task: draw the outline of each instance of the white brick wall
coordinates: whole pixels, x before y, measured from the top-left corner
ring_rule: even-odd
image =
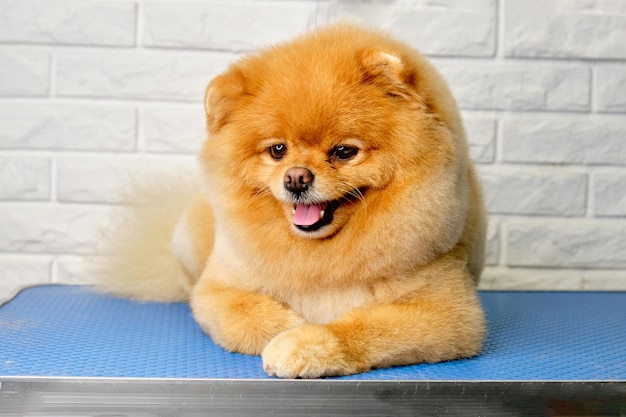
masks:
[[[0,0],[0,299],[23,285],[50,282],[91,282],[85,268],[99,239],[97,230],[116,203],[116,184],[131,172],[165,168],[175,170],[193,163],[193,156],[204,137],[203,91],[209,80],[243,52],[285,39],[305,30],[338,19],[351,19],[388,30],[428,54],[450,83],[465,116],[472,156],[478,164],[490,213],[487,266],[482,288],[626,290],[626,41],[626,2],[606,0],[567,1],[551,0],[352,1],[310,0]]]

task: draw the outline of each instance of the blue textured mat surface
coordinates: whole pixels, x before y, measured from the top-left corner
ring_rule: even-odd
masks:
[[[41,286],[26,289],[0,308],[0,376],[129,377],[170,378],[267,378],[262,369],[260,358],[230,353],[213,344],[194,321],[188,305],[179,303],[138,303],[94,293],[85,286]],[[626,293],[510,292],[481,292],[481,298],[489,323],[489,334],[482,354],[476,358],[436,364],[425,364],[384,369],[342,378],[357,380],[418,380],[533,381],[541,380],[576,381],[626,381]]]

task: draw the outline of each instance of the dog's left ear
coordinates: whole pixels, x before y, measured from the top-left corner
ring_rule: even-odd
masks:
[[[207,126],[210,133],[216,133],[222,126],[226,124],[239,98],[246,94],[245,87],[245,78],[243,73],[238,67],[231,67],[228,71],[214,78],[206,89],[204,102],[207,119]]]
[[[395,96],[399,96],[413,102],[422,102],[422,98],[417,93],[414,86],[415,80],[415,71],[406,61],[402,56],[394,53],[378,49],[369,49],[361,52],[360,57],[361,66],[364,73],[363,82],[376,85],[385,90],[388,95]]]

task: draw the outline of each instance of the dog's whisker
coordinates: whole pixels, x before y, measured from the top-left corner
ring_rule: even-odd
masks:
[[[253,190],[255,191],[251,194],[251,198],[248,202],[248,208],[252,208],[256,202],[262,198],[266,196],[271,194],[271,190],[269,186],[265,186],[260,188]]]

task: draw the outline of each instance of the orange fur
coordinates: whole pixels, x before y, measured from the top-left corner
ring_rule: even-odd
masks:
[[[475,290],[484,262],[485,216],[480,190],[470,161],[462,121],[450,91],[435,69],[420,54],[384,35],[349,25],[334,25],[239,60],[209,85],[206,95],[208,139],[200,153],[203,186],[182,217],[172,256],[179,258],[189,280],[190,302],[196,319],[214,340],[228,349],[249,354],[261,354],[266,372],[283,377],[313,377],[348,374],[393,365],[448,360],[478,354],[484,332],[484,320]],[[294,203],[324,209],[324,214],[312,227],[295,226]],[[292,168],[311,173],[311,179],[296,193],[284,181]],[[275,145],[284,145],[278,157],[269,150]],[[337,153],[338,145],[352,150],[349,154]]]

